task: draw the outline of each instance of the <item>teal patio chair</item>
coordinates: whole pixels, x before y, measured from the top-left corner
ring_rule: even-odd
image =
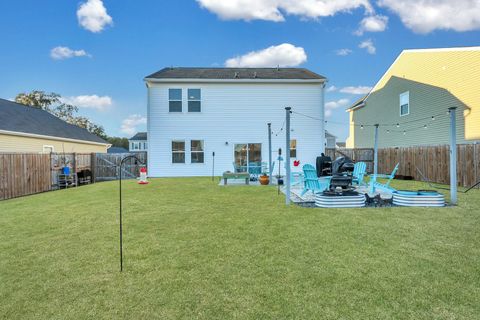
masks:
[[[302,197],[305,194],[310,190],[314,194],[324,191],[328,189],[330,185],[330,179],[324,179],[320,180],[317,175],[315,167],[309,164],[306,164],[302,167],[303,171],[304,189],[301,194]]]
[[[356,164],[355,162],[354,169],[352,175],[353,176],[352,183],[354,183],[358,185],[360,185],[364,183],[364,177],[366,174],[366,163],[364,162],[357,162]]]
[[[391,181],[393,180],[399,168],[399,163],[397,163],[393,170],[389,175],[383,174],[378,174],[373,176],[370,181],[370,190],[373,194],[375,189],[379,189],[386,192],[393,192],[397,190],[391,187],[390,186]],[[377,178],[384,178],[388,179],[386,183],[382,184],[382,183],[377,182]]]

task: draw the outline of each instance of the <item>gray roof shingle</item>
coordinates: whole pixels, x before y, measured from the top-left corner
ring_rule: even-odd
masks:
[[[147,132],[139,132],[137,133],[132,137],[128,140],[147,140]]]
[[[0,99],[0,130],[31,134],[50,136],[54,137],[80,140],[108,144],[106,141],[84,129],[68,123],[58,118],[46,111],[16,103],[8,100]]]
[[[326,78],[307,69],[303,68],[205,68],[183,67],[167,67],[146,77],[146,79],[218,79],[222,80],[233,79],[252,79],[275,80],[325,80]]]

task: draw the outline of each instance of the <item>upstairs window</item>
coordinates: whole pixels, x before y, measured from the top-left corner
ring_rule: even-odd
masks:
[[[169,89],[169,112],[182,112],[182,89]]]
[[[172,141],[172,163],[185,163],[185,141]]]
[[[290,157],[292,158],[296,158],[297,156],[297,143],[296,139],[292,139],[294,140],[290,140]]]
[[[409,114],[409,93],[408,91],[401,94],[400,95],[400,116],[404,116]]]
[[[204,163],[204,144],[203,140],[191,140],[191,163]]]
[[[201,90],[199,89],[188,89],[188,112],[201,112]]]

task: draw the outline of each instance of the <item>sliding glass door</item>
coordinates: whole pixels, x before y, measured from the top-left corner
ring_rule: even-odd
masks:
[[[253,168],[261,167],[261,163],[262,159],[261,154],[261,143],[247,143],[243,144],[234,144],[234,158],[235,168],[237,172],[251,172]]]

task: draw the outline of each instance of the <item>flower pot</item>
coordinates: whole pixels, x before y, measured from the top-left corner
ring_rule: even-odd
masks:
[[[259,181],[261,185],[268,185],[269,183],[269,176],[262,176],[264,175],[260,176]]]

